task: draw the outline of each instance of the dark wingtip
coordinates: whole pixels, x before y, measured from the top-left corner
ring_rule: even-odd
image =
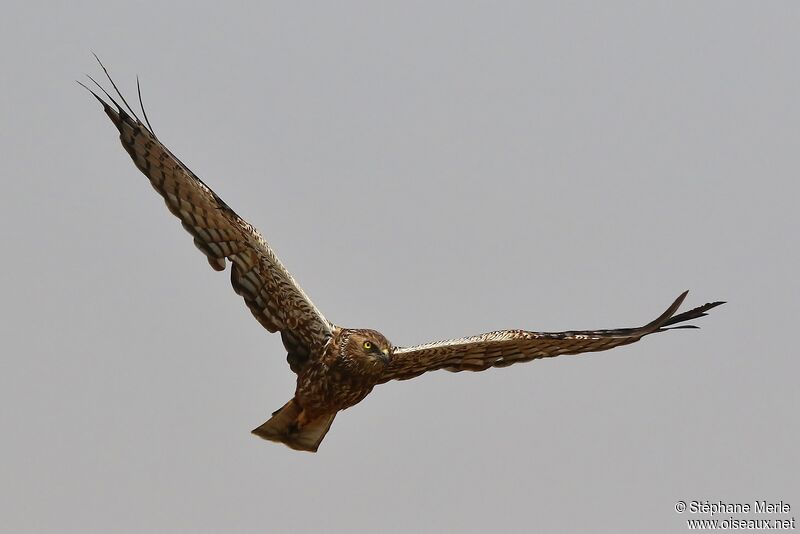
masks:
[[[668,308],[658,317],[643,327],[642,330],[652,332],[657,331],[662,327],[668,324],[681,305],[688,294],[688,289],[678,296]]]
[[[125,111],[109,93],[105,90],[106,89],[90,75],[86,74],[87,78],[98,87],[116,108],[119,113],[127,115]],[[101,100],[105,108],[107,109],[110,107],[107,102]]]
[[[104,108],[108,105],[101,97],[86,85],[80,81],[79,80],[75,80],[76,83],[88,91],[94,98],[98,100]]]
[[[141,123],[141,121],[126,100],[117,86],[113,79],[112,79],[108,70],[94,51],[90,51],[93,55],[104,72],[105,76],[111,84],[114,90],[125,106],[130,114],[137,122]],[[109,94],[93,79],[91,80],[95,83],[111,98]],[[114,103],[117,107],[121,108],[115,101]]]
[[[140,84],[139,75],[136,76],[136,81],[138,98],[141,110],[146,123],[148,128],[155,138],[156,137],[153,129],[151,125],[145,109],[143,103]]]
[[[671,317],[662,324],[660,330],[665,330],[683,328],[700,328],[694,325],[669,326],[676,324],[707,316],[709,310],[726,303],[725,301],[713,301]]]

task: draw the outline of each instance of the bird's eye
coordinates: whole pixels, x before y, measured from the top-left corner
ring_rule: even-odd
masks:
[[[372,349],[373,345],[370,341],[364,341],[363,344],[364,349],[368,350]]]

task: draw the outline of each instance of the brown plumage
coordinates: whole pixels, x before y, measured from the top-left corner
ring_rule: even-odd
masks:
[[[253,432],[262,438],[283,443],[294,449],[316,452],[337,413],[363,400],[376,385],[391,380],[405,380],[436,369],[476,371],[565,354],[601,351],[636,342],[646,335],[675,328],[697,328],[690,325],[674,325],[704,316],[708,310],[723,303],[713,302],[676,315],[687,293],[681,294],[665,312],[647,325],[637,328],[556,332],[550,333],[515,330],[497,331],[470,337],[403,348],[394,346],[380,333],[374,330],[341,328],[326,320],[285,268],[256,229],[239,216],[157,139],[142,108],[145,123],[138,119],[109,76],[109,80],[125,107],[120,106],[93,78],[110,103],[84,85],[102,105],[104,110],[119,131],[122,145],[193,239],[214,270],[222,271],[231,263],[231,283],[257,320],[270,332],[280,332],[291,370],[298,374],[295,396]]]

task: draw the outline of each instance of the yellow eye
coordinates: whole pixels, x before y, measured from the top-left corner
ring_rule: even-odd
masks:
[[[364,341],[363,344],[364,349],[369,350],[373,347],[373,344],[369,341]]]

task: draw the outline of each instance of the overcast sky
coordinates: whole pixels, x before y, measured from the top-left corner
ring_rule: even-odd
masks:
[[[191,2],[10,2],[0,22],[2,218],[0,402],[0,521],[8,532],[607,532],[684,532],[687,518],[709,516],[675,513],[677,500],[744,502],[782,499],[800,513],[797,332],[800,141],[800,6],[795,2],[536,3],[532,2],[266,2],[253,5]],[[98,52],[131,102],[138,73],[149,116],[160,139],[237,211],[258,227],[322,312],[338,325],[377,328],[398,346],[507,328],[542,330],[638,326],[654,318],[684,289],[691,289],[686,306],[727,299],[694,330],[661,334],[610,352],[542,361],[479,373],[438,373],[378,387],[366,401],[340,414],[316,456],[257,439],[249,433],[294,394],[294,382],[279,338],[258,326],[223,274],[214,273],[124,151],[99,105],[73,80],[102,74],[89,51]]]

